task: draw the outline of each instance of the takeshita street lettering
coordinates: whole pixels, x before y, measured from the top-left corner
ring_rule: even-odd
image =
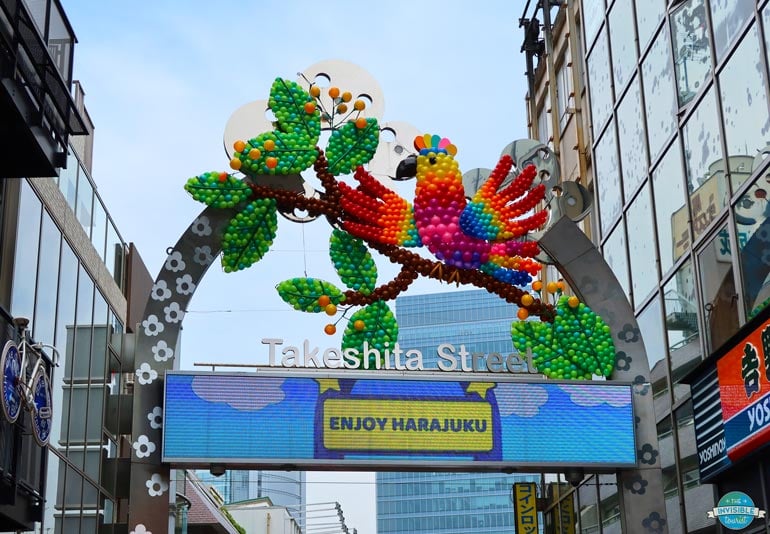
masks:
[[[422,352],[417,349],[402,349],[397,342],[391,348],[389,343],[385,341],[384,350],[369,346],[368,340],[364,342],[362,352],[355,348],[347,348],[343,350],[333,347],[322,349],[311,345],[309,340],[304,340],[302,346],[288,345],[284,346],[284,340],[279,338],[265,338],[260,341],[268,346],[269,367],[304,368],[356,369],[375,369],[409,371],[424,371],[433,369],[426,369]],[[496,352],[469,352],[463,343],[457,347],[449,343],[442,343],[436,347],[437,363],[437,370],[448,371],[539,374],[530,351],[523,359],[518,353],[503,354]],[[279,361],[278,350],[281,356]]]

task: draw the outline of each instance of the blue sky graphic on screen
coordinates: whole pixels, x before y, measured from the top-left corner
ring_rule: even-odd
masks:
[[[635,464],[634,423],[631,386],[620,383],[570,384],[547,382],[448,380],[421,380],[355,375],[294,376],[177,372],[166,375],[163,459],[178,465],[218,462],[255,466],[289,464],[308,469],[345,459],[340,468],[375,464],[384,468],[396,468],[415,461],[426,461],[434,468],[438,466],[474,468],[492,464],[628,466]]]

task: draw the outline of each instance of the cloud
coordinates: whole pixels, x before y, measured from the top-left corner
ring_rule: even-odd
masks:
[[[616,407],[625,406],[631,403],[631,393],[629,388],[625,387],[615,387],[607,385],[590,385],[586,384],[580,385],[559,385],[561,389],[570,395],[572,402],[580,406],[596,406],[603,403]]]
[[[283,383],[283,378],[264,378],[244,376],[229,376],[205,375],[194,377],[192,384],[192,389],[200,398],[213,403],[225,403],[237,410],[246,411],[253,411],[260,410],[270,405],[279,403],[286,397],[281,387]]]
[[[547,402],[548,398],[548,394],[545,388],[537,385],[525,384],[503,383],[496,386],[495,393],[501,416],[504,417],[512,415],[516,415],[522,417],[535,417],[539,412],[539,408]]]

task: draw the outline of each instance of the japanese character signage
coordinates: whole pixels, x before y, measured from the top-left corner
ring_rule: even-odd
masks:
[[[522,534],[538,534],[539,528],[537,510],[537,490],[536,485],[533,481],[532,483],[514,483],[513,488],[514,509],[516,532]]]
[[[770,320],[766,320],[727,352],[717,363],[717,373],[722,407],[727,455],[733,462],[767,442],[770,437]]]

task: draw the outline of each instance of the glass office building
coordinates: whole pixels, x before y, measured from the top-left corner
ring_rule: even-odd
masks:
[[[750,493],[758,509],[767,509],[768,464],[755,456],[708,480],[702,480],[695,429],[701,407],[692,400],[689,373],[733,346],[730,339],[768,303],[767,203],[770,119],[768,61],[770,49],[770,7],[766,1],[744,0],[582,0],[543,11],[539,4],[525,16],[536,28],[525,32],[525,48],[536,67],[529,72],[529,135],[549,145],[560,159],[562,180],[580,182],[594,199],[591,214],[579,223],[608,261],[635,311],[650,364],[669,532],[720,532],[723,528],[709,512],[730,489]],[[588,477],[573,496],[580,511],[578,525],[579,532],[620,532],[618,495],[614,477]],[[758,517],[745,532],[767,532],[766,520]]]
[[[379,472],[376,476],[377,534],[452,533],[457,534],[471,532],[498,533],[511,532],[513,528],[512,486],[514,482],[540,482],[540,475],[483,473],[445,473],[417,472],[413,473]],[[463,343],[469,352],[497,352],[505,356],[515,351],[510,336],[511,323],[516,319],[517,308],[485,290],[474,290],[398,297],[396,301],[396,316],[399,326],[399,345],[403,350],[418,349],[423,355],[426,370],[437,369],[437,345],[444,343],[453,344],[458,350]]]

